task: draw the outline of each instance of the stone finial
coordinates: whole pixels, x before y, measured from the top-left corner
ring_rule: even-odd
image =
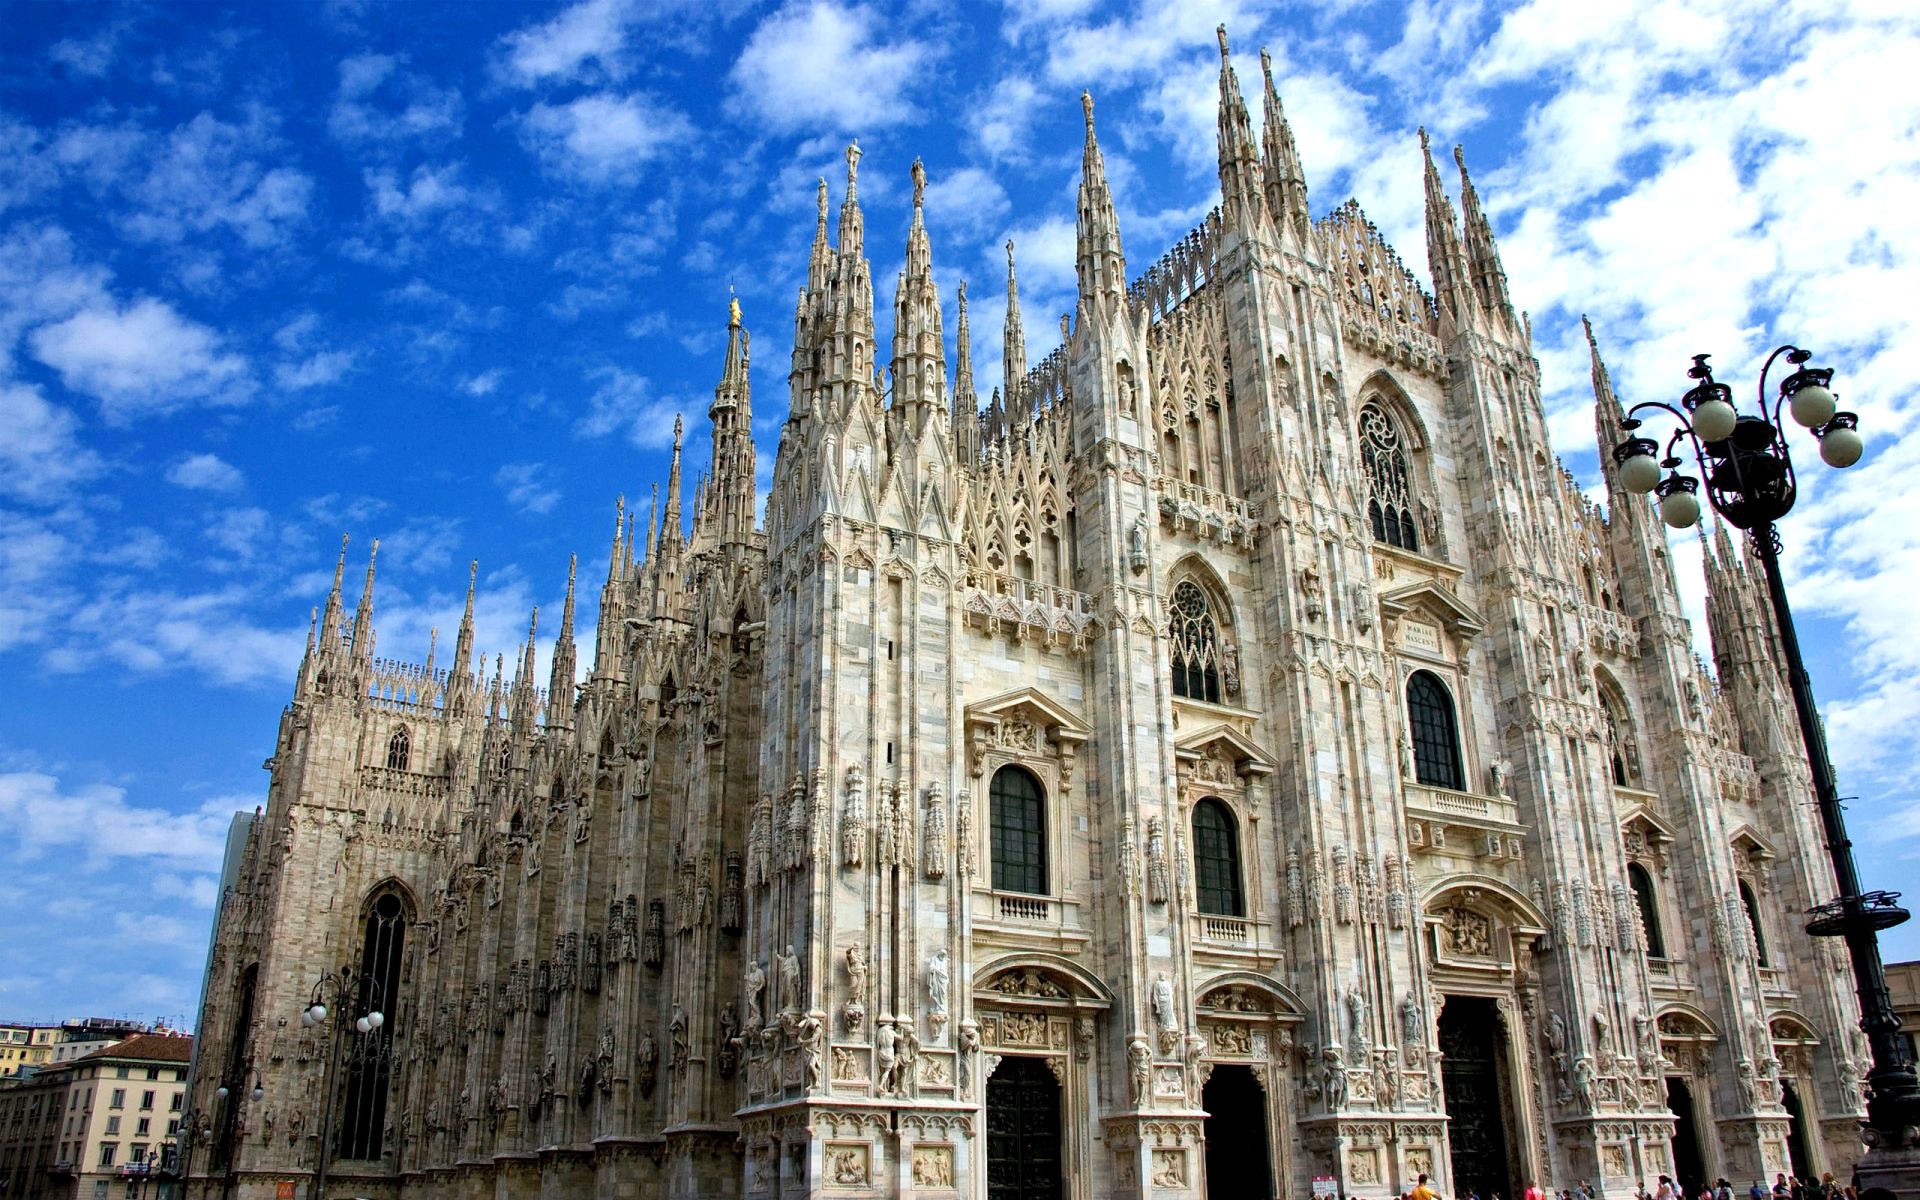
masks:
[[[1229,44],[1225,24],[1221,23],[1216,29],[1219,50],[1223,60],[1227,59],[1229,52]]]

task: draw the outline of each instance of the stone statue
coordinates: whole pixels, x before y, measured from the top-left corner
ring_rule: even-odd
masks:
[[[654,1089],[657,1076],[659,1054],[657,1044],[650,1031],[643,1033],[636,1055],[639,1088],[643,1097],[650,1097]]]
[[[801,991],[799,958],[790,943],[778,958],[778,965],[781,987],[781,997],[786,1011],[799,1012],[804,1006],[804,998]]]
[[[1163,1052],[1170,1053],[1177,1040],[1177,1029],[1178,1025],[1171,982],[1165,973],[1161,973],[1156,978],[1152,986],[1151,998],[1152,1010]]]
[[[748,1034],[757,1033],[763,1024],[762,996],[767,982],[765,971],[758,960],[750,960],[745,974],[746,998],[746,1015],[743,1027]]]
[[[1351,1046],[1354,1056],[1363,1059],[1370,1056],[1372,1046],[1369,1025],[1369,1005],[1362,991],[1356,986],[1348,991],[1345,1001],[1347,1011]]]
[[[865,998],[869,971],[866,953],[862,946],[856,944],[846,949],[845,958],[849,980],[848,989],[848,1000],[855,1004],[862,1004]]]
[[[892,1094],[897,1091],[899,1060],[898,1052],[899,1038],[891,1022],[881,1021],[875,1033],[875,1087],[879,1094]]]
[[[1144,1107],[1148,1099],[1151,1075],[1151,1052],[1147,1042],[1143,1038],[1135,1037],[1128,1043],[1128,1059],[1132,1098],[1135,1107]]]
[[[1423,1046],[1426,1040],[1425,1021],[1419,1003],[1410,991],[1403,998],[1400,1008],[1402,1026],[1403,1044],[1408,1047]]]
[[[735,1003],[729,1000],[723,1006],[717,1018],[718,1047],[717,1052],[717,1067],[722,1078],[731,1078],[737,1069],[738,1051],[738,1041],[741,1031],[741,1024]]]
[[[949,1003],[950,971],[948,951],[943,947],[935,951],[929,960],[928,971],[928,995],[933,1014],[943,1018],[947,1014]]]
[[[676,1000],[672,1005],[669,1023],[670,1051],[670,1067],[677,1072],[686,1068],[690,1054],[690,1045],[688,1033],[688,1019],[684,1007]]]

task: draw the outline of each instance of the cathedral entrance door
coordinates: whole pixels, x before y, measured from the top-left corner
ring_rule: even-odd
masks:
[[[1702,1155],[1693,1096],[1689,1085],[1681,1078],[1669,1077],[1666,1082],[1667,1106],[1677,1119],[1672,1142],[1676,1178],[1685,1196],[1696,1196],[1705,1185],[1707,1171]]]
[[[1484,1198],[1496,1192],[1507,1197],[1517,1195],[1510,1169],[1509,1095],[1511,1090],[1506,1077],[1506,1037],[1503,1022],[1493,999],[1484,997],[1448,996],[1438,1022],[1444,1094],[1450,1122],[1449,1130],[1452,1194],[1463,1197],[1475,1192]]]
[[[986,1084],[986,1103],[988,1200],[1062,1200],[1062,1171],[1061,1089],[1057,1079],[1041,1059],[1027,1056],[1005,1056]]]
[[[1202,1092],[1202,1106],[1208,1114],[1205,1123],[1206,1195],[1215,1200],[1273,1200],[1266,1099],[1250,1068],[1244,1065],[1215,1065]]]
[[[1790,1083],[1782,1083],[1782,1104],[1789,1116],[1789,1132],[1788,1145],[1791,1169],[1795,1178],[1804,1179],[1812,1178],[1815,1174],[1807,1129],[1804,1107],[1796,1088]]]

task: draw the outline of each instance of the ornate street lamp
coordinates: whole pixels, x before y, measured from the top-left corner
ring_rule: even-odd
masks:
[[[1776,522],[1791,510],[1797,493],[1784,415],[1817,437],[1821,459],[1836,469],[1853,466],[1864,452],[1856,414],[1840,411],[1830,387],[1833,370],[1805,366],[1812,352],[1784,345],[1770,355],[1761,373],[1755,413],[1741,413],[1732,402],[1732,388],[1715,380],[1706,355],[1696,355],[1688,377],[1698,381],[1675,406],[1655,400],[1634,405],[1621,425],[1628,435],[1613,451],[1620,481],[1630,492],[1655,495],[1662,521],[1679,530],[1696,525],[1702,510],[1697,494],[1704,479],[1709,502],[1722,518],[1745,532],[1762,565],[1839,897],[1809,910],[1808,933],[1845,939],[1872,1058],[1864,1138],[1870,1150],[1858,1169],[1869,1200],[1880,1187],[1908,1198],[1920,1193],[1920,1090],[1886,986],[1876,934],[1908,919],[1897,892],[1861,890],[1833,773],[1781,575]],[[1658,460],[1659,442],[1640,434],[1640,412],[1661,409],[1679,422]],[[1782,354],[1795,369],[1781,381],[1770,402],[1766,379]],[[1681,447],[1688,449],[1701,477],[1682,475]]]
[[[349,965],[324,974],[310,992],[310,1003],[300,1014],[303,1027],[311,1028],[326,1025],[333,1016],[325,1074],[323,1110],[318,1159],[309,1192],[309,1200],[323,1200],[333,1147],[333,1129],[339,1069],[349,1027],[358,1035],[376,1034],[387,1021],[381,1006],[382,986],[376,977],[355,972]],[[382,1052],[379,1044],[368,1046],[361,1044],[372,1039],[356,1037],[351,1056],[357,1062]],[[344,1014],[358,1008],[358,1015],[348,1021]]]

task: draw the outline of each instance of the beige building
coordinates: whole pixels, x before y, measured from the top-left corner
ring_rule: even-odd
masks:
[[[1900,1023],[1900,1031],[1905,1038],[1908,1062],[1920,1062],[1920,1054],[1916,1054],[1916,1047],[1920,1045],[1920,960],[1887,964],[1885,970],[1887,983],[1896,1015]]]
[[[618,516],[584,673],[570,585],[545,691],[535,677],[538,616],[511,679],[474,658],[471,601],[448,667],[374,657],[374,566],[352,611],[339,570],[282,716],[265,805],[217,918],[193,1107],[218,1115],[194,1161],[195,1195],[268,1200],[283,1181],[338,1197],[911,1197],[1035,1200],[1305,1197],[1321,1177],[1352,1197],[1388,1197],[1428,1172],[1448,1196],[1590,1181],[1609,1199],[1668,1172],[1688,1183],[1846,1169],[1858,1153],[1865,1060],[1839,946],[1810,939],[1800,914],[1832,893],[1753,560],[1721,532],[1708,545],[1712,674],[1696,657],[1664,531],[1651,506],[1612,487],[1622,405],[1594,346],[1594,419],[1612,505],[1598,508],[1553,456],[1531,338],[1462,158],[1456,207],[1429,153],[1409,154],[1406,184],[1425,189],[1429,291],[1352,201],[1312,218],[1302,164],[1270,79],[1259,141],[1222,37],[1218,139],[1222,206],[1145,270],[1126,258],[1089,97],[1077,215],[1077,303],[1056,347],[1032,361],[1010,260],[1003,383],[980,405],[964,289],[947,339],[921,165],[912,166],[912,225],[891,307],[876,301],[852,147],[836,226],[821,182],[765,519],[756,520],[748,330],[736,306],[709,414],[713,455],[683,520],[679,440],[657,518]],[[216,1103],[257,1075],[260,1101]]]
[[[16,1024],[0,1024],[0,1080],[24,1078],[31,1075],[41,1066],[54,1060],[55,1049],[62,1032],[59,1026]]]
[[[63,1064],[47,1066],[27,1082],[0,1089],[0,1175],[8,1180],[5,1195],[11,1200],[138,1200],[144,1188],[158,1188],[160,1165],[179,1136],[193,1039],[174,1033],[137,1034]]]

